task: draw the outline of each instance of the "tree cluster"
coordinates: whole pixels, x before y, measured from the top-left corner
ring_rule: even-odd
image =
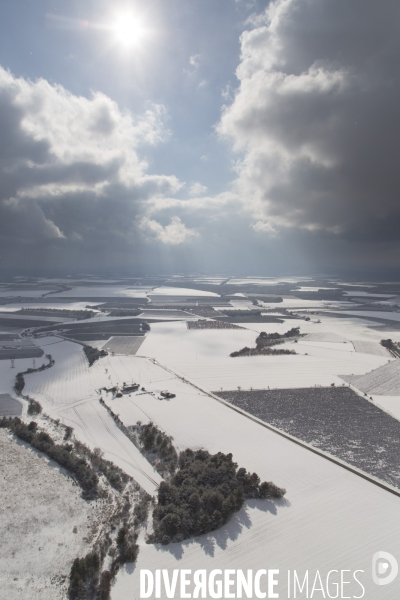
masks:
[[[392,339],[388,339],[384,340],[381,340],[381,345],[387,349],[392,355],[393,356],[397,358],[400,358],[400,349],[398,344],[392,341]]]
[[[27,411],[28,415],[32,415],[30,416],[36,415],[42,412],[42,408],[41,404],[37,401],[33,399],[30,398],[28,407]]]
[[[133,532],[125,525],[119,529],[116,542],[117,542],[118,556],[117,558],[118,564],[124,564],[128,562],[132,562],[136,561],[139,551],[139,547],[137,543],[136,543],[138,535],[136,532]]]
[[[271,345],[271,342],[278,340],[284,340],[284,339],[296,337],[300,335],[300,327],[295,327],[290,329],[290,330],[283,334],[276,333],[271,333],[261,332],[259,336],[256,339],[256,345],[259,346]]]
[[[76,558],[73,562],[70,573],[70,582],[68,592],[69,600],[82,600],[95,597],[95,594],[98,587],[101,563],[100,558],[97,552],[94,551],[81,558]]]
[[[93,347],[84,344],[83,349],[85,354],[88,360],[89,366],[89,367],[93,365],[98,359],[102,357],[107,356],[107,352],[104,350],[99,350]]]
[[[256,473],[250,474],[244,468],[240,468],[232,459],[232,454],[219,453],[212,455],[206,450],[193,451],[188,449],[179,454],[179,468],[168,483],[164,481],[159,486],[157,504],[153,512],[154,532],[148,538],[147,543],[156,543],[167,544],[172,541],[180,541],[189,537],[213,531],[227,522],[231,515],[242,507],[245,499],[256,498],[264,499],[269,497],[282,498],[286,492],[271,482],[260,483],[260,478]]]
[[[248,356],[259,355],[293,355],[297,353],[294,350],[282,349],[273,349],[270,347],[259,347],[253,348],[245,347],[240,350],[232,352],[230,355],[232,357]]]
[[[130,433],[134,436],[134,441],[139,448],[146,456],[149,461],[154,467],[163,477],[172,474],[176,470],[178,463],[178,455],[172,442],[173,438],[160,430],[151,422],[144,425],[139,421],[136,425],[129,428]]]
[[[202,319],[197,321],[187,321],[187,327],[190,331],[190,329],[244,329],[239,326],[226,321],[216,320],[208,320]]]

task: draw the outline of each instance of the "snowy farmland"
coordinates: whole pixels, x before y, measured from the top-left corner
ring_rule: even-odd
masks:
[[[380,395],[396,396],[400,396],[400,360],[395,360],[364,375],[354,376],[344,376],[343,378],[364,393]]]
[[[351,343],[335,343],[299,342],[295,344],[285,344],[283,348],[294,349],[299,354],[294,356],[256,356],[232,358],[228,354],[245,346],[251,347],[255,345],[256,334],[253,324],[240,324],[245,330],[187,330],[184,323],[157,323],[152,326],[152,330],[141,347],[140,355],[154,357],[162,364],[198,383],[208,390],[230,390],[239,387],[246,389],[256,389],[296,387],[310,387],[317,385],[343,384],[339,374],[363,374],[386,363],[387,357],[356,353]],[[287,331],[292,326],[296,326],[296,322],[290,321],[283,324],[258,324],[258,331]],[[302,321],[305,330],[314,326]]]
[[[111,387],[130,380],[131,376],[145,381],[149,371],[148,364],[132,368],[134,358],[125,356],[106,357],[89,367],[81,346],[49,336],[39,341],[46,353],[50,353],[55,360],[55,364],[51,369],[26,376],[26,384],[24,392],[40,402],[45,412],[55,419],[60,419],[62,423],[72,426],[76,437],[93,449],[97,447],[101,448],[106,459],[110,460],[127,472],[147,491],[152,494],[160,481],[160,477],[139,451],[120,430],[106,410],[99,402],[101,387]]]
[[[364,471],[400,489],[400,423],[364,397],[360,396],[347,387],[330,387],[328,388],[308,388],[280,390],[241,391],[219,392],[220,396],[237,407],[313,446],[319,448]]]
[[[208,390],[246,390],[310,388],[317,394],[318,386],[343,385],[344,378],[361,380],[379,372],[383,373],[382,385],[396,380],[397,364],[380,344],[382,334],[351,315],[338,319],[325,315],[312,316],[310,321],[282,318],[284,323],[241,323],[242,329],[188,330],[185,322],[175,321],[152,324],[139,349],[133,336],[116,336],[106,342],[98,338],[96,345],[114,349],[115,355],[102,358],[89,367],[81,346],[57,337],[43,337],[36,340],[45,353],[53,356],[56,364],[45,371],[26,375],[24,392],[42,403],[44,412],[73,428],[76,438],[92,448],[101,447],[105,457],[126,471],[150,494],[154,494],[161,478],[112,418],[107,407],[127,426],[151,421],[173,438],[177,450],[205,448],[212,453],[220,451],[230,453],[238,464],[287,489],[285,501],[250,501],[219,531],[181,543],[160,547],[145,544],[142,536],[137,564],[121,568],[112,589],[112,600],[125,600],[139,596],[139,569],[254,569],[271,568],[319,571],[326,575],[330,569],[364,570],[360,577],[371,599],[391,599],[400,593],[399,583],[375,588],[372,583],[370,566],[372,555],[380,548],[400,557],[400,538],[397,524],[400,498],[276,433],[208,394]],[[245,346],[253,347],[259,331],[284,333],[297,325],[305,336],[279,347],[296,350],[297,354],[288,356],[258,356],[231,358],[228,354]],[[0,361],[0,393],[12,395],[15,374],[32,366],[32,361],[18,359],[15,370],[5,361]],[[153,297],[185,297],[186,289],[160,287]],[[133,382],[140,384],[140,390],[118,397],[111,390]],[[57,563],[45,554],[48,572],[36,576],[40,586]],[[7,561],[7,592],[18,588]],[[114,286],[115,296],[122,294],[121,288],[133,293],[147,294],[151,291]],[[346,590],[348,596],[359,595],[361,589],[352,581]],[[112,286],[90,287],[98,295],[107,296]],[[398,388],[382,388],[387,395],[373,396],[376,405]],[[47,600],[64,596],[46,592],[36,597]],[[73,545],[78,538],[73,537],[71,556],[85,549]],[[163,398],[160,393],[166,390],[176,395],[173,399]],[[284,577],[280,587],[281,597],[287,596]],[[68,293],[71,298],[77,297],[76,287]],[[60,553],[65,565],[71,559]],[[65,539],[68,545],[70,533],[66,528]],[[200,292],[193,290],[193,300]],[[15,600],[10,591],[6,597]],[[317,309],[324,305],[318,300]]]
[[[108,352],[119,354],[128,355],[136,355],[145,338],[142,336],[114,336],[104,344],[103,344],[102,348]]]
[[[139,597],[139,569],[210,569],[219,568],[247,569],[278,568],[282,573],[289,569],[320,571],[326,574],[331,569],[361,569],[365,571],[362,580],[367,589],[372,590],[374,599],[391,598],[400,591],[399,584],[393,584],[391,590],[372,588],[370,569],[371,557],[378,547],[384,547],[395,555],[400,553],[400,539],[396,520],[400,504],[399,498],[265,428],[195,389],[187,393],[170,383],[168,387],[177,392],[177,397],[169,402],[161,402],[151,396],[139,396],[124,405],[126,413],[122,412],[123,398],[117,405],[123,420],[134,421],[142,409],[152,421],[173,436],[177,448],[204,448],[212,452],[233,452],[234,461],[258,473],[262,479],[272,480],[287,489],[286,500],[278,502],[248,501],[244,508],[221,530],[189,541],[164,547],[149,546],[142,543],[136,569],[121,569],[112,591],[112,600],[124,600],[129,597]],[[349,584],[348,594],[358,595],[357,586]],[[285,584],[282,580],[281,595],[287,598]]]

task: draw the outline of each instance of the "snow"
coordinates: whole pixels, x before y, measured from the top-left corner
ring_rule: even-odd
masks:
[[[58,415],[65,424],[73,427],[75,436],[85,442],[92,448],[101,448],[104,453],[104,458],[113,462],[131,476],[149,493],[153,495],[161,480],[160,476],[154,470],[140,452],[117,426],[106,410],[98,401],[84,402],[67,409],[58,411]]]
[[[0,298],[17,298],[21,297],[26,298],[37,298],[42,297],[51,292],[54,292],[54,288],[50,289],[35,289],[34,287],[27,289],[17,289],[19,288],[14,289],[10,288],[4,289],[0,289]]]
[[[375,341],[352,340],[352,342],[356,352],[360,352],[380,356],[385,356],[388,360],[391,356],[389,351],[379,343]]]
[[[344,314],[346,315],[362,317],[366,319],[378,319],[385,320],[400,321],[400,312],[382,311],[349,311],[340,311],[340,315]]]
[[[331,290],[335,291],[339,288],[333,287],[325,287],[316,285],[312,287],[310,286],[300,286],[297,290],[297,291],[302,292],[316,292],[319,290]]]
[[[232,452],[234,460],[241,466],[258,473],[262,480],[271,480],[287,489],[286,500],[277,502],[248,501],[242,510],[217,532],[178,544],[161,547],[141,543],[139,557],[134,569],[122,568],[112,589],[112,600],[125,600],[129,597],[139,597],[139,569],[208,569],[247,569],[278,568],[283,574],[288,569],[319,571],[326,575],[330,569],[361,569],[365,571],[362,581],[371,589],[370,571],[371,557],[380,547],[396,556],[400,555],[400,540],[398,534],[397,522],[400,499],[340,467],[263,427],[215,400],[194,389],[191,394],[175,388],[170,387],[178,396],[169,402],[159,402],[154,397],[140,396],[135,398],[136,406],[130,420],[135,420],[141,407],[158,426],[172,436],[178,448],[204,448],[212,452]],[[396,581],[389,591],[384,586],[374,591],[373,599],[392,599],[400,590],[400,585]],[[359,595],[360,589],[349,584],[348,595]],[[287,597],[283,575],[280,597]]]
[[[232,359],[229,354],[246,346],[255,347],[256,332],[251,330],[254,324],[238,324],[248,330],[186,330],[184,323],[157,323],[152,326],[152,330],[141,347],[140,355],[154,357],[162,364],[167,366],[204,386],[207,390],[234,389],[238,387],[260,389],[271,387],[283,388],[304,387],[318,385],[343,384],[338,374],[362,374],[385,363],[386,358],[353,352],[351,344],[335,344],[331,347],[309,343],[300,343],[282,346],[298,351],[298,355],[237,357]],[[284,332],[297,324],[290,320],[283,324],[258,324],[261,330],[270,332],[277,331]]]
[[[144,340],[144,336],[114,336],[103,344],[102,348],[109,352],[113,352],[117,354],[132,355],[136,355],[140,347]]]
[[[155,488],[160,481],[160,477],[132,443],[120,430],[106,410],[99,402],[100,395],[97,390],[104,386],[109,388],[115,385],[120,385],[132,377],[144,381],[148,378],[149,367],[138,363],[136,369],[133,363],[134,358],[125,356],[106,356],[89,368],[86,358],[80,345],[47,336],[38,340],[38,344],[55,359],[55,365],[49,369],[25,377],[26,386],[24,392],[39,401],[43,405],[43,410],[53,418],[73,427],[76,437],[93,448],[99,447],[103,450],[105,458],[113,462],[122,468],[138,482],[148,493],[154,494]],[[152,364],[150,368],[152,373],[154,369]]]
[[[173,296],[181,296],[214,297],[219,297],[219,294],[211,292],[199,290],[188,288],[162,286],[154,289],[149,293],[149,297],[161,295],[166,296],[170,295]]]
[[[317,309],[325,307],[343,307],[354,306],[354,304],[350,302],[346,301],[322,300],[304,300],[292,297],[283,297],[283,302],[277,303],[277,308],[286,308],[290,309],[303,308],[308,308]],[[267,303],[272,305],[275,303]]]
[[[381,294],[372,292],[358,291],[350,292],[352,291],[345,291],[344,294],[348,296],[357,297],[368,297],[388,298],[392,298],[396,295],[390,294]]]
[[[40,303],[36,302],[23,302],[13,303],[6,305],[0,305],[1,312],[15,312],[20,310],[24,308],[33,308],[45,310],[51,309],[64,310],[90,310],[86,307],[90,306],[91,307],[96,305],[98,303],[88,302],[68,302],[64,303],[52,302],[46,302]],[[24,315],[21,315],[21,319]]]
[[[396,396],[400,395],[400,360],[396,359],[388,362],[382,366],[369,372],[365,375],[343,376],[343,379],[355,387],[363,393],[392,396]]]
[[[0,393],[10,393],[12,396],[16,394],[13,389],[15,382],[15,378],[17,373],[27,370],[28,368],[32,368],[32,359],[15,359],[15,367],[12,369],[10,360],[0,360]]]
[[[72,287],[72,289],[61,292],[57,292],[53,297],[72,298],[89,298],[94,297],[99,298],[103,297],[144,298],[146,297],[146,292],[152,289],[150,286],[130,288],[128,286],[116,285],[98,285],[94,286],[90,285],[88,286],[80,286]]]
[[[8,600],[60,600],[66,598],[66,584],[59,586],[59,580],[62,575],[67,576],[73,559],[77,556],[88,552],[90,546],[85,539],[101,508],[95,503],[89,504],[80,497],[79,489],[58,465],[20,441],[16,441],[4,430],[0,430],[0,468],[2,483],[0,487],[0,533],[1,543],[0,564],[0,577],[1,597]],[[72,533],[75,526],[78,533]]]
[[[317,331],[319,332],[309,334],[303,339],[304,341],[325,342],[342,343],[348,341],[343,337],[331,332],[325,332]]]
[[[67,318],[57,315],[51,316],[42,316],[30,314],[29,315],[21,314],[14,314],[11,312],[5,312],[3,315],[1,310],[0,313],[0,318],[9,320],[11,325],[13,321],[33,321],[33,325],[35,321],[51,322],[49,323],[56,322],[69,323],[75,320]]]
[[[251,284],[268,285],[275,285],[288,283],[292,283],[294,284],[301,281],[309,281],[313,278],[310,277],[300,276],[297,277],[289,276],[287,277],[276,278],[270,277],[242,278],[234,278],[230,279],[227,283],[229,285],[247,285]]]
[[[400,420],[400,396],[395,396],[373,395],[372,399],[374,403],[396,419]]]

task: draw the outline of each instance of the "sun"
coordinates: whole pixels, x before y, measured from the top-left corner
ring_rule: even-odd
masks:
[[[137,18],[130,14],[122,14],[117,17],[112,28],[118,42],[127,47],[138,43],[146,36],[146,28],[139,18]]]

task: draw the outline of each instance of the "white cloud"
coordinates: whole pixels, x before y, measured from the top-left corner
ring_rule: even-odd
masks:
[[[256,221],[258,222],[252,224],[251,226],[254,231],[266,233],[272,235],[276,235],[276,230],[271,223],[263,221]]]
[[[49,239],[66,241],[80,239],[88,243],[103,234],[108,244],[111,239],[131,243],[133,229],[138,214],[144,212],[143,206],[149,199],[174,194],[182,185],[175,176],[151,175],[146,174],[146,163],[139,155],[141,147],[162,143],[169,134],[164,125],[166,110],[162,105],[153,105],[140,116],[121,109],[113,100],[101,93],[93,93],[90,98],[74,95],[61,86],[49,84],[45,79],[31,81],[15,77],[9,72],[0,67],[0,129],[2,137],[0,152],[0,242],[4,239],[39,245]]]
[[[146,233],[163,243],[169,245],[178,245],[183,243],[194,237],[198,236],[197,232],[186,227],[185,225],[178,216],[174,216],[171,220],[170,224],[164,227],[158,222],[147,217],[142,218],[139,223],[139,227]]]
[[[207,192],[207,187],[203,185],[199,182],[194,182],[191,186],[189,190],[189,195],[193,197],[200,196],[204,196]]]
[[[196,55],[191,55],[189,61],[190,64],[193,68],[197,69],[199,65],[201,56],[200,54],[194,54]]]

